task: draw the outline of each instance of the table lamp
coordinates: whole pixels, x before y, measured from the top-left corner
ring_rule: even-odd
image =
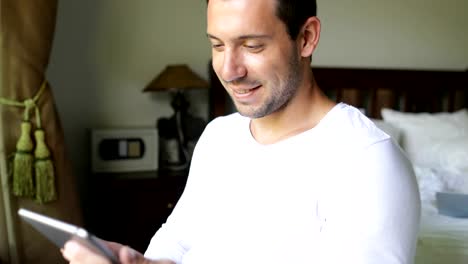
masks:
[[[188,169],[195,144],[207,123],[201,118],[193,116],[188,112],[189,104],[184,94],[185,91],[190,89],[209,88],[208,82],[196,74],[185,64],[180,65],[169,65],[144,88],[143,92],[170,92],[172,95],[171,105],[174,111],[173,115],[169,118],[163,117],[157,120],[156,126],[158,130],[159,140],[159,160],[158,169],[164,171],[184,171]]]

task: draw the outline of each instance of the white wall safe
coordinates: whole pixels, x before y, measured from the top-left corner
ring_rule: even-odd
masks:
[[[155,171],[158,167],[158,137],[156,128],[114,128],[110,129],[91,129],[91,160],[92,172],[96,173],[101,172],[111,172],[116,173],[146,171]]]

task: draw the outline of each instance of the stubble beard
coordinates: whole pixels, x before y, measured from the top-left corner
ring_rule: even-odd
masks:
[[[271,93],[269,97],[265,100],[261,106],[256,109],[252,106],[248,106],[248,109],[243,109],[234,101],[237,111],[242,115],[253,119],[260,118],[264,117],[280,110],[287,106],[290,101],[297,91],[302,80],[299,57],[294,51],[290,54],[292,54],[288,62],[289,68],[286,79],[282,87],[276,87],[276,89],[271,89]]]

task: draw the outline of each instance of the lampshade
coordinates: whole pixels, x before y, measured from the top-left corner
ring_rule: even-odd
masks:
[[[154,79],[146,86],[143,92],[161,91],[173,89],[179,90],[183,89],[204,88],[208,88],[209,85],[207,81],[202,78],[192,71],[188,66],[184,64],[178,65],[169,65]]]

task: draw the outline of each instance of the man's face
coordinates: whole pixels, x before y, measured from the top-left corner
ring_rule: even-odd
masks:
[[[210,0],[208,5],[207,18],[207,33],[212,45],[212,61],[215,72],[232,99],[240,114],[253,118],[258,118],[268,115],[277,111],[287,104],[294,95],[301,81],[300,76],[300,55],[295,42],[290,39],[285,25],[276,15],[276,0]]]

